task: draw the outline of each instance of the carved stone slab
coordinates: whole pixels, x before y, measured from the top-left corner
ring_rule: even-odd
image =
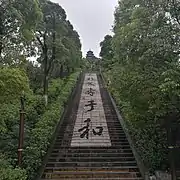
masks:
[[[97,75],[93,73],[85,75],[85,79],[83,84],[81,97],[77,115],[71,143],[71,146],[111,146],[111,141],[109,135],[106,119],[105,115],[101,96],[98,81],[97,79]]]

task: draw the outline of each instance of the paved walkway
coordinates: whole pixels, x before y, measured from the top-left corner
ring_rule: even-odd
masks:
[[[85,74],[85,78],[82,90],[82,92],[79,106],[74,129],[71,144],[71,146],[75,147],[78,146],[111,146],[111,141],[110,139],[105,115],[99,86],[97,78],[97,75],[93,73],[89,74]]]

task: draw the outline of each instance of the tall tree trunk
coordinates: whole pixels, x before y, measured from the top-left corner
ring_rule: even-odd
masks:
[[[45,105],[49,104],[48,103],[48,73],[47,69],[48,69],[47,65],[48,61],[47,51],[45,52],[46,54],[45,53],[44,64],[44,74],[43,89],[43,93],[45,101]]]
[[[60,70],[60,78],[64,77],[63,76],[63,65],[61,65]]]
[[[72,72],[76,71],[75,70],[74,66],[73,68],[72,66]]]
[[[3,48],[3,44],[2,40],[3,34],[3,26],[2,17],[2,13],[0,13],[0,58],[2,53]],[[1,8],[0,10],[1,12]]]
[[[44,53],[45,51],[44,66],[44,89],[45,105],[49,104],[48,103],[48,79],[50,71],[52,67],[53,61],[55,60],[56,44],[55,46],[56,37],[55,20],[55,16],[53,13],[53,32],[52,36],[53,40],[52,49],[52,55],[50,59],[48,59],[48,52],[47,48],[48,49],[46,44],[45,45],[45,49]],[[46,40],[44,38],[44,42],[46,43]]]
[[[46,42],[46,30],[44,34],[43,33],[43,38],[44,42],[42,42],[40,38],[38,36],[36,37],[38,41],[42,48],[44,60],[43,58],[43,77],[44,75],[43,80],[43,94],[45,102],[45,105],[47,105],[48,101],[48,48]],[[41,32],[40,33],[41,35]]]
[[[70,74],[70,69],[68,65],[67,68],[68,74]]]
[[[3,47],[2,40],[0,38],[0,58],[2,53]]]

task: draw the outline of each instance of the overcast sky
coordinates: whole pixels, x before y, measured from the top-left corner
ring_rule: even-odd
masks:
[[[60,4],[65,10],[69,20],[70,20],[74,27],[78,32],[80,36],[82,45],[83,45],[82,49],[83,53],[84,56],[89,49],[93,50],[95,55],[99,57],[99,50],[100,52],[99,44],[103,39],[105,35],[113,33],[112,32],[112,27],[114,19],[114,13],[115,7],[117,4],[118,0],[53,0],[51,1],[56,2]]]

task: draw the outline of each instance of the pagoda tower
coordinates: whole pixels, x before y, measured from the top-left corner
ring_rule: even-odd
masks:
[[[86,55],[86,59],[95,59],[95,57],[93,51],[89,50]]]

